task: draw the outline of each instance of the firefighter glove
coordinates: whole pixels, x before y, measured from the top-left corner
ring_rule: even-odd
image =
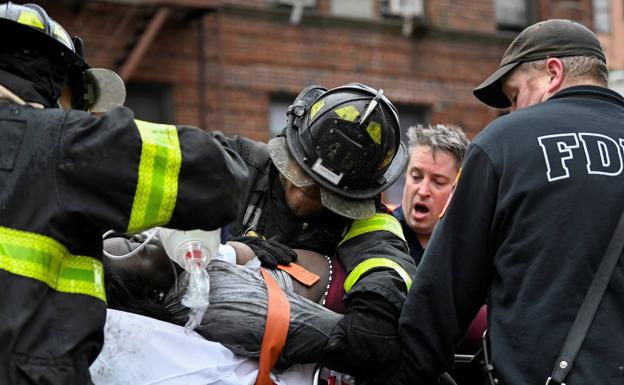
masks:
[[[270,239],[264,239],[253,236],[237,236],[229,240],[244,243],[251,248],[260,261],[262,266],[270,268],[276,268],[278,264],[281,265],[286,265],[297,260],[297,254],[289,247],[279,242],[279,238],[275,237]]]

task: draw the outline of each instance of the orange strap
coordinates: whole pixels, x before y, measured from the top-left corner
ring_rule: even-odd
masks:
[[[287,265],[277,265],[277,268],[284,271],[299,282],[308,287],[310,287],[319,281],[320,277],[312,272],[306,269],[302,266],[295,263],[291,263]]]
[[[277,283],[265,269],[261,268],[261,272],[267,286],[267,294],[268,298],[267,315],[263,340],[261,346],[259,361],[259,369],[255,385],[272,385],[273,383],[270,378],[270,372],[278,359],[286,340],[288,330],[290,315],[290,304],[285,294]]]

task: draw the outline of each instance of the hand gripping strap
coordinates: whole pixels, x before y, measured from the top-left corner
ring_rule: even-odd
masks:
[[[261,346],[259,361],[259,369],[255,385],[274,385],[270,378],[270,371],[277,361],[284,345],[286,341],[290,317],[290,304],[285,294],[279,286],[271,276],[265,269],[261,268],[261,272],[267,286],[267,294],[268,298],[267,315],[263,340]]]

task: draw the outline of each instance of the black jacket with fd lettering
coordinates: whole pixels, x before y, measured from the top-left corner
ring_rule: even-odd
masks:
[[[402,314],[399,333],[404,347],[400,374],[392,383],[434,383],[435,373],[450,369],[453,357],[453,346],[464,333],[483,302],[489,301],[489,332],[493,362],[505,385],[543,384],[552,371],[557,357],[624,208],[624,98],[605,87],[577,86],[562,90],[544,102],[499,118],[489,125],[472,143],[465,158],[460,179],[448,210],[436,229],[424,255]],[[624,378],[624,263],[620,260],[566,384],[623,384]]]

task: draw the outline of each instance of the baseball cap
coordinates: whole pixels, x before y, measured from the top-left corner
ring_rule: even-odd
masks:
[[[534,24],[526,28],[514,39],[505,52],[497,70],[477,87],[473,90],[473,94],[483,103],[496,108],[506,108],[511,106],[510,102],[502,91],[502,79],[521,63],[546,59],[550,57],[589,56],[595,57],[606,63],[606,59],[601,45],[596,35],[586,27],[575,21],[560,19],[551,19]]]

